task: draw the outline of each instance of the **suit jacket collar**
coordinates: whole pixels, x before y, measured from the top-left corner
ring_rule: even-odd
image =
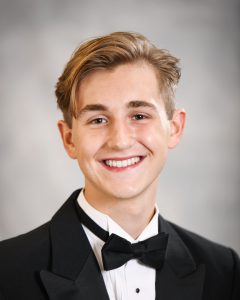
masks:
[[[83,299],[94,300],[98,299],[105,300],[109,300],[102,275],[95,257],[79,219],[76,208],[76,200],[80,191],[79,189],[72,194],[68,200],[53,217],[50,224],[50,233],[52,256],[51,271],[43,270],[39,273],[47,293],[50,300],[76,300]]]
[[[197,300],[202,300],[203,287],[205,276],[205,265],[201,264],[197,264],[190,251],[179,235],[174,228],[170,223],[166,221],[160,216],[161,226],[161,231],[169,234],[168,244],[167,247],[164,265],[162,270],[156,272],[156,300],[165,300],[169,299],[174,300],[188,300],[192,299]]]
[[[188,248],[170,223],[160,216],[160,221],[161,231],[162,231],[169,234],[168,244],[167,247],[165,260],[166,262],[172,269],[178,277],[182,277],[187,275],[193,272],[197,269],[197,265]]]
[[[52,263],[50,271],[42,270],[40,275],[50,300],[60,300],[64,299],[73,300],[85,299],[89,300],[94,299],[105,300],[109,299],[102,275],[97,262],[86,235],[80,223],[76,207],[76,200],[80,190],[76,190],[55,215],[50,222],[50,235],[52,255]],[[204,266],[198,266],[187,247],[172,226],[160,216],[161,226],[161,230],[169,234],[169,238],[164,266],[160,272],[157,272],[156,281],[156,299],[162,300],[171,299],[181,299],[188,300],[193,299],[197,300],[201,298],[204,275]]]
[[[65,202],[61,209],[56,213],[51,222],[50,232],[52,245],[52,271],[57,274],[61,275],[72,280],[75,280],[82,269],[91,251],[91,247],[89,243],[86,235],[80,223],[77,212],[76,207],[76,200],[80,191],[78,190],[73,193],[70,197],[67,202]]]

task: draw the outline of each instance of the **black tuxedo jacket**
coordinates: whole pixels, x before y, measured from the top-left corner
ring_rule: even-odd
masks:
[[[28,233],[15,238],[0,242],[0,300],[109,300],[102,275],[95,257],[81,224],[76,210],[78,191],[72,194],[67,201],[48,223]],[[230,249],[211,242],[168,222],[161,218],[161,230],[169,234],[169,240],[164,265],[161,271],[156,271],[156,300],[240,300],[240,264],[238,256]]]

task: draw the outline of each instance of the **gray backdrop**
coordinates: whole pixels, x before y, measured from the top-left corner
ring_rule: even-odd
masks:
[[[239,37],[239,1],[229,0],[178,0],[88,1],[0,0],[0,86],[0,99],[1,103],[0,150],[1,173],[0,184],[0,240],[28,231],[48,220],[71,192],[83,184],[82,177],[75,161],[70,160],[64,152],[56,127],[56,121],[62,116],[55,106],[54,85],[71,53],[84,39],[113,31],[126,30],[136,31],[144,34],[160,47],[168,49],[182,60],[183,72],[182,79],[177,94],[178,105],[185,108],[187,112],[187,121],[184,139],[176,150],[171,151],[168,162],[160,180],[159,187],[158,202],[162,215],[176,223],[220,243],[234,247],[240,254],[240,202],[239,198],[240,184],[239,152],[240,148],[239,119],[240,72],[239,53],[240,44]]]

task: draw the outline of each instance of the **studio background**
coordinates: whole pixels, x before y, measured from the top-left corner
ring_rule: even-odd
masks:
[[[57,108],[54,93],[54,86],[73,50],[85,39],[116,31],[136,31],[145,35],[158,46],[167,49],[182,60],[182,78],[176,96],[178,106],[187,109],[187,120],[184,138],[178,147],[171,151],[166,165],[159,182],[158,203],[162,215],[168,219],[219,243],[234,247],[240,254],[240,179],[240,166],[239,161],[240,145],[239,122],[240,100],[240,68],[239,1],[231,0],[171,0],[93,1],[0,0],[0,116],[1,120],[0,133],[0,239],[5,239],[28,231],[49,220],[72,192],[84,184],[76,162],[69,159],[65,153],[55,124],[61,115]]]

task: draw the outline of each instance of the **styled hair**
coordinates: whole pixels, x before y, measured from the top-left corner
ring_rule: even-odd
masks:
[[[179,60],[173,56],[166,50],[158,48],[150,42],[147,38],[140,34],[129,32],[113,32],[111,34],[88,40],[81,44],[72,55],[57,83],[55,92],[57,99],[58,106],[61,110],[65,121],[71,128],[72,122],[72,117],[77,118],[78,112],[78,91],[82,80],[88,75],[98,70],[111,70],[120,65],[125,64],[141,62],[148,63],[155,71],[159,84],[159,88],[164,102],[167,115],[169,120],[171,120],[175,109],[174,96],[174,90],[180,78],[181,74],[179,65]]]

